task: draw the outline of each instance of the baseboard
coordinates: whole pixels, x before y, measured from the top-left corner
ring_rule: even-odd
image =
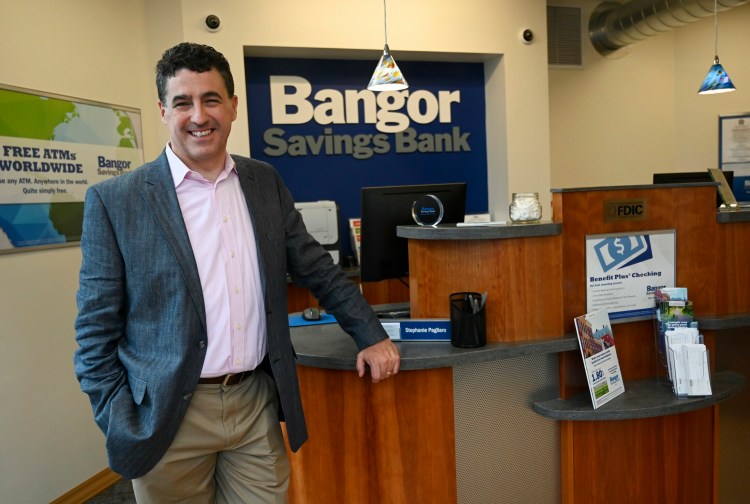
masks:
[[[95,475],[58,498],[52,501],[50,504],[81,504],[99,494],[113,485],[123,478],[108,468],[101,471]]]

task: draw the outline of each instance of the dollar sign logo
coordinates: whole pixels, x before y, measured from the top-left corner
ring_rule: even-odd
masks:
[[[624,254],[625,250],[625,245],[622,243],[620,238],[617,238],[614,243],[617,250],[617,254],[621,255]]]

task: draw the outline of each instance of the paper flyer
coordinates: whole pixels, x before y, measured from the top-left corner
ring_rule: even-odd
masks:
[[[586,250],[587,312],[606,310],[611,321],[649,319],[653,317],[654,293],[656,289],[675,286],[675,234],[673,230],[666,230],[633,235],[628,233],[586,236]]]
[[[575,318],[574,321],[581,351],[588,384],[594,410],[624,392],[624,384],[621,374],[612,329],[607,311],[599,310]]]

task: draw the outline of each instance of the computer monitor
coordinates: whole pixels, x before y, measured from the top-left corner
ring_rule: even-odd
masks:
[[[657,173],[653,173],[653,184],[680,184],[706,182],[714,182],[708,170],[703,171],[685,172]],[[733,171],[722,170],[729,186],[732,187],[733,183]],[[722,204],[721,196],[717,193],[717,207]]]
[[[444,208],[444,214],[441,223],[456,223],[464,221],[466,201],[466,182],[461,182],[449,183],[370,187],[362,187],[361,212],[360,277],[362,281],[377,281],[408,276],[409,272],[407,239],[397,236],[396,228],[401,225],[415,225],[412,215],[413,202],[422,196],[430,194],[439,198]]]

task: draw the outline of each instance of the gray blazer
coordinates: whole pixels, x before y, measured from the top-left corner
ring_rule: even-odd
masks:
[[[160,460],[178,430],[201,373],[207,345],[206,317],[199,275],[169,169],[165,152],[157,159],[134,171],[91,186],[86,195],[81,250],[83,255],[77,299],[79,313],[75,325],[78,347],[74,356],[75,371],[83,391],[89,395],[97,425],[105,434],[110,467],[128,480],[144,475]],[[233,155],[255,232],[266,311],[269,370],[277,386],[291,450],[296,451],[307,438],[287,315],[287,271],[298,285],[309,288],[326,310],[333,315],[361,349],[388,337],[356,285],[348,280],[329,255],[307,232],[290,194],[277,172],[269,164]]]

